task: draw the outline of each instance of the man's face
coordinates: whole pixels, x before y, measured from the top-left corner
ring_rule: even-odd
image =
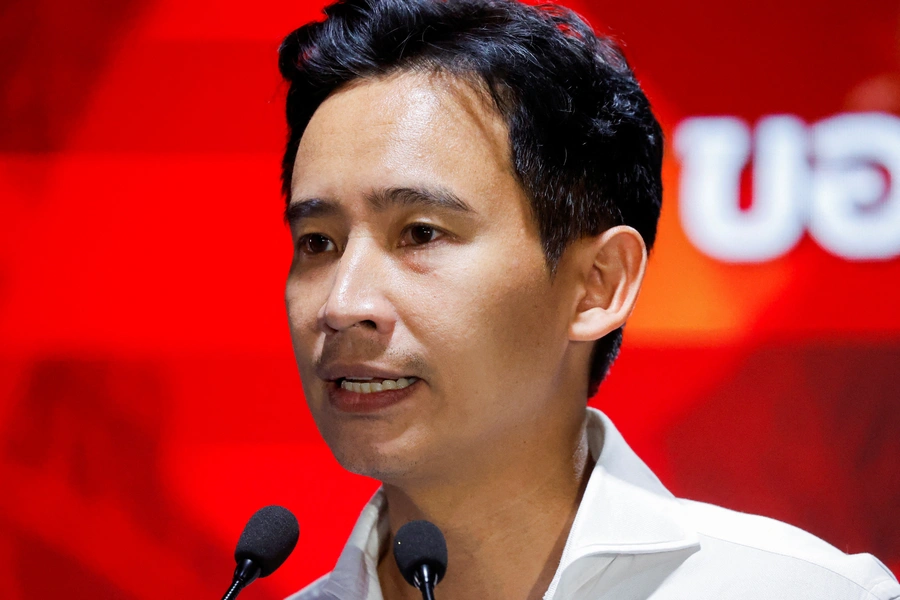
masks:
[[[497,457],[512,456],[526,443],[548,432],[565,411],[556,396],[572,376],[567,335],[569,318],[576,303],[565,267],[551,279],[527,200],[511,168],[507,128],[481,95],[451,76],[406,74],[355,82],[330,96],[316,111],[302,138],[294,167],[289,215],[295,252],[285,292],[293,344],[307,402],[322,435],[344,468],[390,482],[483,467]]]

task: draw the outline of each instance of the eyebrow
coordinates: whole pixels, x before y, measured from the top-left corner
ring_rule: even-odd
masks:
[[[366,199],[376,212],[382,212],[393,206],[406,207],[434,208],[466,213],[476,212],[469,204],[451,191],[440,187],[430,188],[390,187],[367,193]],[[335,215],[341,212],[340,205],[335,200],[319,198],[309,198],[290,203],[285,210],[284,219],[287,224],[294,225],[305,219]]]
[[[447,209],[458,212],[474,213],[475,211],[471,206],[451,191],[441,187],[427,188],[394,187],[380,190],[367,195],[367,199],[376,211],[383,211],[391,206],[414,207]]]
[[[320,217],[331,216],[339,213],[340,209],[337,202],[328,199],[310,198],[291,203],[286,207],[284,215],[284,220],[286,224],[293,226],[305,219]]]

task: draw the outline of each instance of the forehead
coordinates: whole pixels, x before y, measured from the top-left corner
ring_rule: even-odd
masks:
[[[372,190],[394,187],[436,187],[450,190],[472,203],[489,200],[522,203],[524,196],[512,169],[507,129],[503,120],[484,95],[468,83],[450,75],[430,73],[402,73],[374,79],[357,80],[329,96],[315,112],[301,139],[292,175],[291,200],[315,197],[344,199],[363,196]]]

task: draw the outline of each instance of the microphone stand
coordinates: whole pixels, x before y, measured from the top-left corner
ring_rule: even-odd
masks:
[[[422,563],[417,569],[415,576],[416,587],[420,590],[423,600],[435,600],[434,595],[434,588],[437,583],[437,579],[436,575],[432,570],[427,563]]]
[[[261,569],[251,559],[245,558],[238,563],[233,576],[233,581],[230,587],[221,600],[234,600],[243,588],[250,584],[259,576]]]

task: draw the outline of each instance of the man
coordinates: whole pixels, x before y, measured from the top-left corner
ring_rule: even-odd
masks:
[[[389,550],[394,532],[411,519],[428,519],[444,531],[450,566],[436,593],[446,599],[552,599],[897,598],[900,588],[890,572],[869,555],[848,556],[806,533],[777,522],[674,498],[628,447],[606,416],[585,406],[616,356],[623,327],[636,302],[661,206],[662,135],[645,97],[617,49],[564,8],[534,8],[509,0],[353,0],[328,7],[326,21],[305,26],[288,36],[280,52],[280,69],[290,85],[286,106],[290,135],[282,169],[295,252],[285,292],[292,337],[307,402],[324,439],[345,469],[380,480],[384,485],[364,510],[334,570],[293,598],[357,600],[419,598],[399,573]]]

